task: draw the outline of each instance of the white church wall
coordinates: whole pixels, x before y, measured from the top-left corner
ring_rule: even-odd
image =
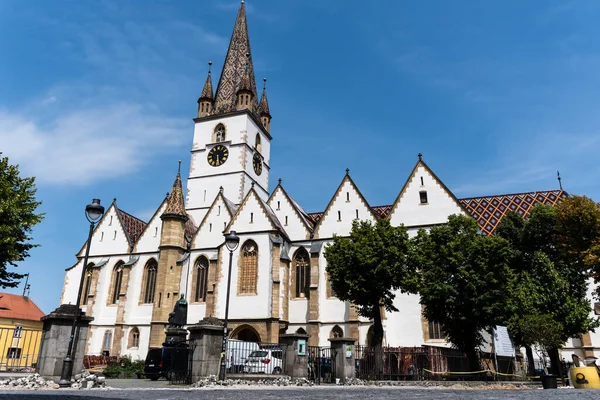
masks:
[[[443,223],[447,221],[449,215],[464,213],[458,204],[434,177],[429,172],[423,165],[419,165],[415,172],[411,177],[406,188],[399,201],[395,206],[390,216],[390,223],[395,226],[402,224],[406,226],[417,226]],[[425,205],[420,202],[420,191],[426,191],[428,200]],[[421,185],[421,177],[423,180],[423,185]]]
[[[63,292],[61,298],[60,304],[75,304],[77,299],[78,291],[83,265],[83,259],[80,259],[76,265],[70,269],[65,272],[65,276]],[[90,258],[88,262],[93,262],[97,263],[101,260],[98,258]]]
[[[106,331],[111,331],[111,349],[114,338],[114,326],[110,325],[90,325],[90,328],[88,336],[88,348],[87,355],[101,355],[102,351],[104,335]]]
[[[144,360],[147,354],[148,350],[148,345],[150,337],[150,326],[129,326],[125,331],[123,337],[121,349],[121,355],[126,355],[130,356],[133,361]],[[139,347],[128,347],[129,341],[129,336],[131,332],[134,327],[138,328],[139,334]]]
[[[205,219],[197,222],[201,225],[194,239],[192,246],[193,249],[208,248],[216,248],[223,244],[224,240],[223,232],[231,219],[231,215],[230,215],[226,205],[221,196],[217,195],[217,199],[214,199],[212,207],[208,212]]]
[[[141,255],[137,262],[132,267],[129,277],[129,282],[127,294],[127,302],[125,306],[124,320],[125,324],[131,325],[146,324],[150,323],[152,316],[152,304],[141,304],[142,298],[142,291],[145,268],[147,264],[151,259],[158,260],[158,253],[150,254]]]
[[[319,255],[319,313],[319,320],[322,322],[326,322],[339,323],[347,320],[346,304],[335,297],[327,298],[326,287],[326,267],[327,263],[324,254],[325,245],[323,245]]]
[[[332,344],[328,339],[332,338],[332,329],[337,326],[342,329],[344,337],[348,336],[348,327],[346,323],[322,323],[319,328],[319,346],[329,346]]]
[[[90,250],[90,256],[102,255],[123,254],[129,252],[129,243],[124,230],[120,222],[114,204],[108,208],[108,209],[105,215],[94,231],[92,238]],[[85,253],[85,244],[80,253],[82,257]]]
[[[386,332],[386,343],[391,346],[419,346],[424,343],[424,339],[421,322],[421,310],[420,299],[418,295],[404,294],[397,292],[393,304],[400,311],[394,312],[386,312],[385,328]]]
[[[307,228],[298,215],[290,201],[287,198],[281,188],[278,187],[275,192],[269,200],[269,204],[283,226],[288,237],[293,241],[299,241],[307,239],[308,232]]]
[[[229,314],[229,319],[257,319],[270,317],[271,297],[271,242],[268,234],[257,234],[249,235],[239,232],[240,244],[237,250],[233,253],[230,303]],[[239,259],[241,250],[245,242],[250,239],[258,245],[258,266],[257,289],[256,295],[238,295]],[[226,291],[229,256],[222,258],[221,272],[222,270],[221,280],[219,284],[217,306],[217,317],[223,318],[225,313]]]
[[[144,231],[135,244],[134,252],[137,253],[156,252],[160,244],[162,229],[162,221],[160,217],[163,213],[166,207],[166,201],[160,207],[157,212],[149,222]]]
[[[259,199],[253,194],[249,194],[238,213],[234,218],[234,220],[229,229],[238,232],[260,232],[269,231],[275,228],[267,216],[263,207],[259,202]]]
[[[375,222],[372,212],[362,200],[351,181],[349,179],[345,179],[344,183],[336,195],[334,200],[328,208],[322,218],[317,231],[318,238],[330,238],[335,235],[344,236],[348,236],[352,228],[352,222],[356,219]]]
[[[289,323],[305,323],[308,319],[308,300],[305,298],[290,298],[289,305]]]
[[[367,340],[368,332],[372,324],[368,323],[364,324],[360,324],[358,329],[359,331],[359,340],[358,344],[362,346],[368,345],[367,344]]]

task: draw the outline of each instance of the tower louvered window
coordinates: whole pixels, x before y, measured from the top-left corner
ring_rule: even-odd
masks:
[[[239,294],[256,294],[257,288],[258,260],[258,251],[256,243],[250,240],[245,242],[241,251],[241,262],[239,274]]]
[[[154,296],[156,283],[157,265],[156,261],[152,258],[147,264],[145,270],[144,293],[143,303],[154,303]]]
[[[194,302],[205,302],[206,300],[208,278],[209,262],[207,258],[202,256],[196,261],[196,289],[194,297]]]
[[[310,264],[308,252],[304,248],[300,248],[296,253],[294,258],[295,276],[295,297],[297,298],[308,297],[309,292],[310,274]]]
[[[226,140],[226,134],[224,125],[220,124],[215,128],[215,142],[222,142]]]

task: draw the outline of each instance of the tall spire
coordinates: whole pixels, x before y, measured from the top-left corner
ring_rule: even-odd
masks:
[[[237,93],[241,86],[242,80],[247,69],[249,85],[250,90],[252,94],[252,103],[248,108],[256,114],[258,111],[258,99],[248,31],[245,6],[242,0],[238,13],[223,68],[216,91],[214,108],[214,112],[218,114],[236,111]]]
[[[270,123],[272,118],[270,113],[267,96],[266,89],[266,83],[267,79],[265,77],[262,82],[264,82],[262,95],[260,100],[259,109],[259,113],[260,119],[265,129],[270,133]]]
[[[174,217],[183,219],[187,221],[188,217],[185,208],[180,170],[181,161],[179,161],[178,173],[176,177],[169,197],[167,201],[167,206],[161,218],[170,217]]]

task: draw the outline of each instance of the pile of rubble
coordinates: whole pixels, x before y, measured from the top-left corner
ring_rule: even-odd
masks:
[[[205,387],[226,387],[249,386],[276,386],[280,387],[285,386],[313,386],[314,383],[305,378],[291,379],[290,377],[284,376],[274,379],[260,379],[256,380],[244,379],[227,379],[220,381],[214,374],[198,381],[191,386],[194,387],[200,388]]]
[[[346,386],[375,386],[380,387],[387,386],[410,387],[437,388],[464,389],[525,389],[529,389],[539,387],[538,383],[527,381],[508,381],[504,382],[486,381],[431,381],[423,380],[401,381],[376,381],[364,380],[356,378],[347,378],[339,383]]]
[[[56,389],[60,387],[52,380],[46,380],[38,374],[33,374],[26,377],[22,377],[18,378],[13,377],[5,379],[0,379],[0,389]]]
[[[102,388],[106,387],[105,380],[105,376],[99,376],[95,374],[92,374],[84,369],[80,374],[75,374],[71,380],[71,388],[82,389]]]
[[[51,380],[46,380],[38,374],[34,374],[24,377],[19,378],[13,377],[5,379],[0,379],[0,390],[5,389],[30,389],[34,390],[41,389],[59,389],[59,384]],[[105,387],[105,377],[92,374],[84,370],[82,373],[75,375],[71,380],[71,388],[84,389],[101,388]]]

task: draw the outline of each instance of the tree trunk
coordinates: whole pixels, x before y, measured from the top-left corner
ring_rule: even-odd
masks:
[[[378,302],[376,307],[374,307],[373,316],[373,349],[375,357],[375,374],[378,379],[382,376],[383,372],[383,351],[382,347],[383,335],[383,329],[381,315]]]
[[[531,346],[525,346],[527,362],[527,367],[526,371],[527,375],[532,376],[536,375],[535,374],[535,365],[533,355],[533,351]]]
[[[552,371],[552,373],[556,374],[559,378],[564,378],[563,372],[562,363],[560,359],[558,348],[554,347],[552,348],[547,349]]]
[[[482,369],[481,366],[479,355],[477,351],[474,346],[471,346],[466,352],[465,350],[465,354],[468,360],[469,364],[470,371],[473,372],[479,371]]]

